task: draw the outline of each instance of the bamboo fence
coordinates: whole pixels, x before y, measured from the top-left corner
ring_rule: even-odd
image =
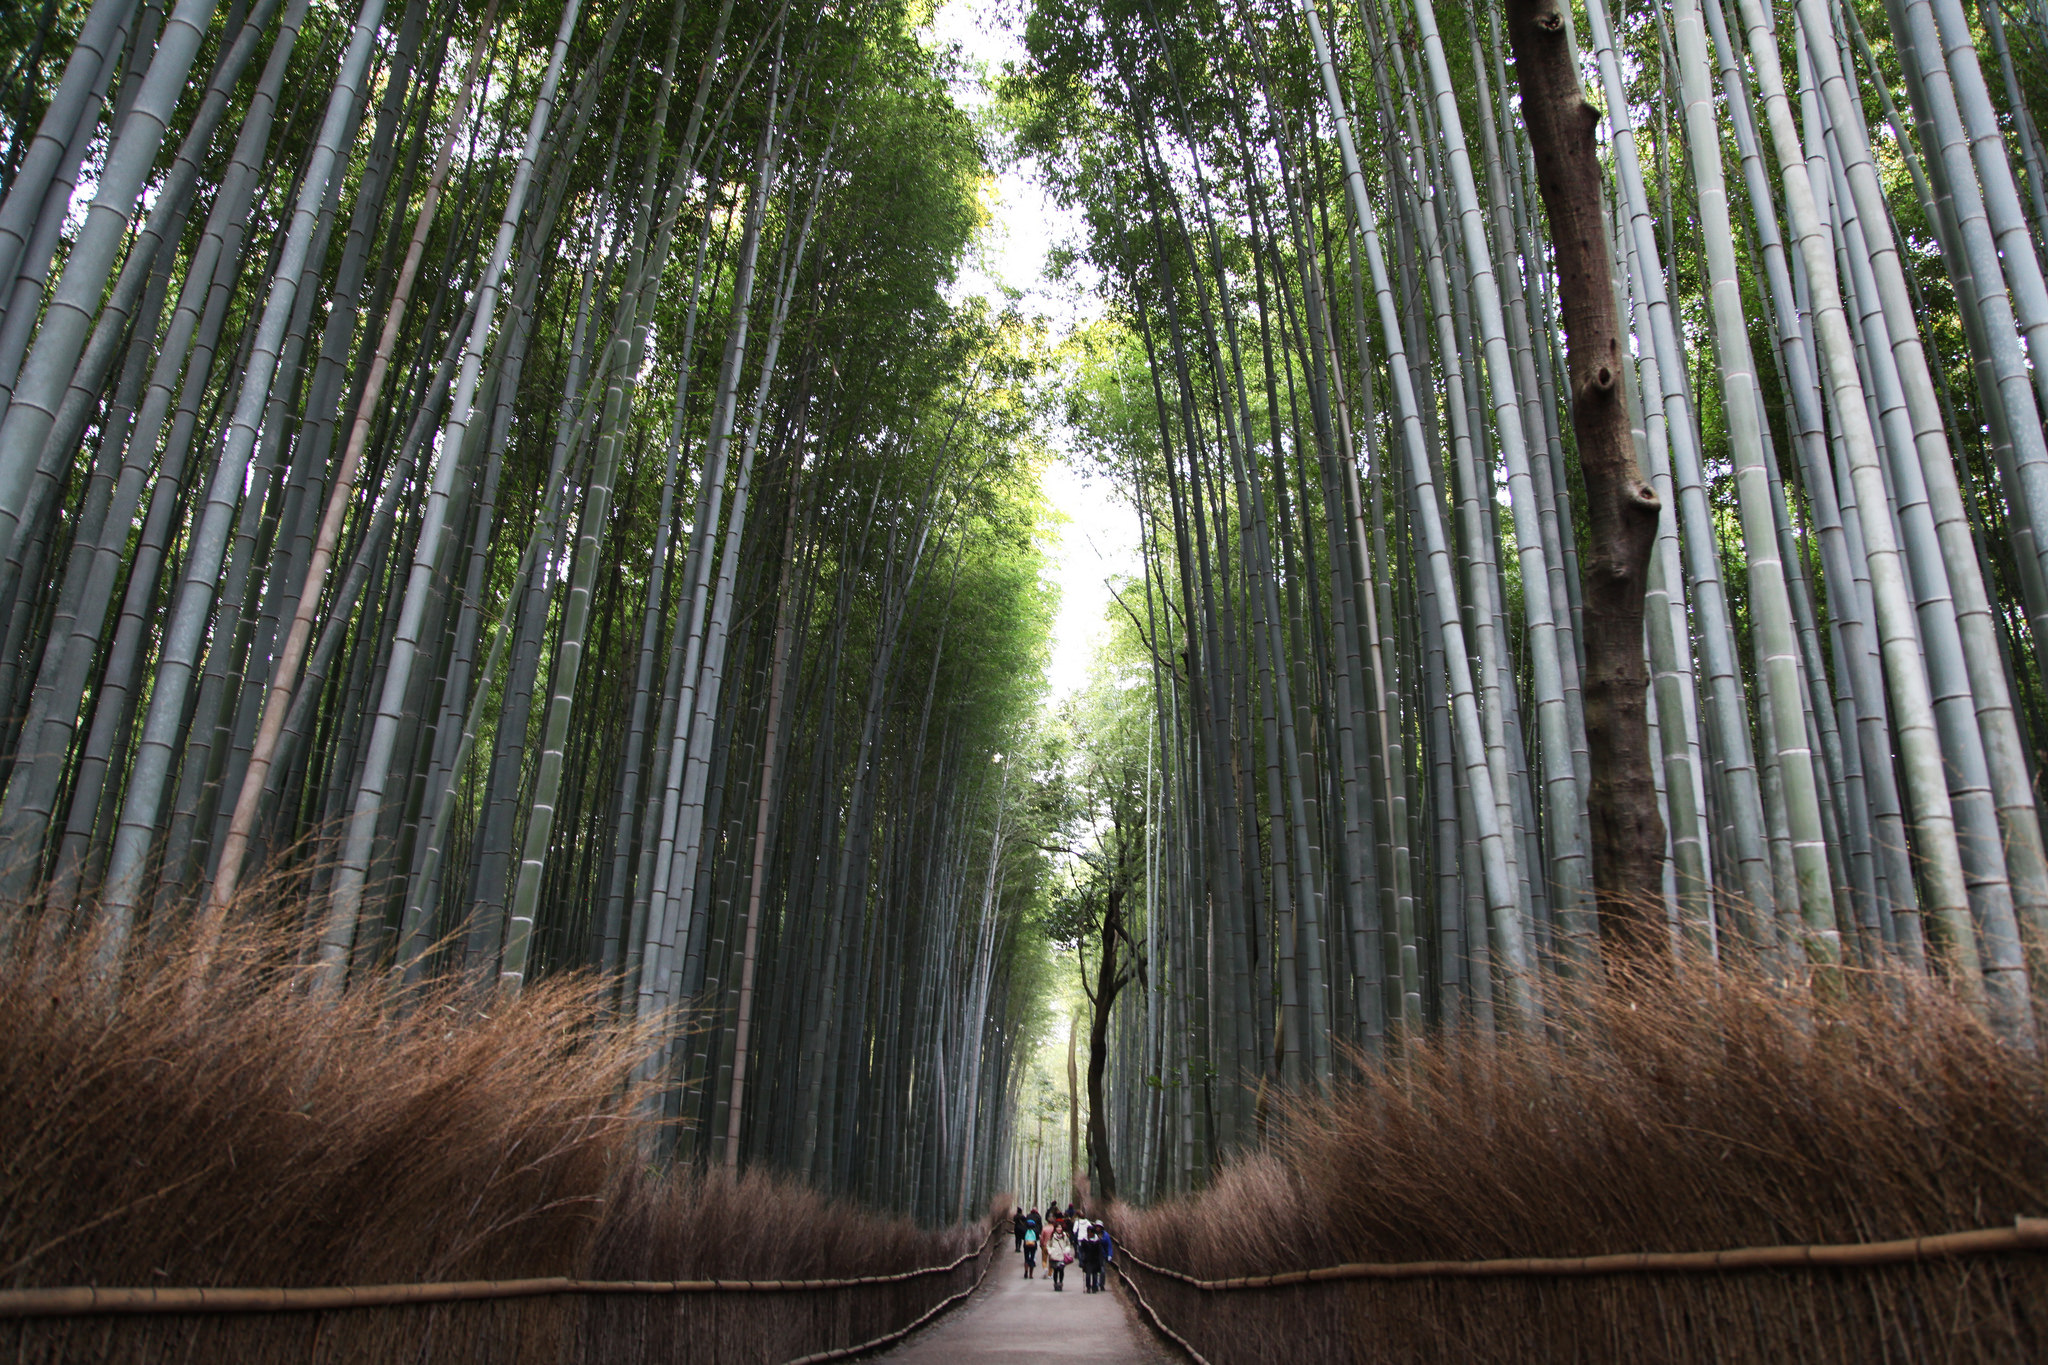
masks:
[[[1179,1297],[1178,1329],[1129,1274],[1120,1277],[1151,1324],[1199,1365],[1300,1358],[1311,1344],[1344,1345],[1347,1359],[1575,1361],[1714,1358],[1719,1360],[1852,1359],[2024,1360],[2036,1358],[2032,1327],[2045,1278],[2031,1255],[2048,1251],[2048,1219],[2020,1216],[2010,1225],[1875,1242],[1779,1245],[1690,1252],[1633,1252],[1602,1255],[1347,1263],[1266,1275],[1203,1279],[1150,1261],[1121,1244],[1119,1262],[1160,1278]],[[1395,1317],[1367,1291],[1337,1305],[1307,1303],[1301,1295],[1220,1301],[1207,1296],[1323,1285],[1449,1280],[1522,1281],[1530,1287],[1515,1296],[1434,1294],[1436,1312]],[[1899,1313],[1896,1296],[1887,1311],[1882,1289],[1831,1272],[1955,1265],[1959,1274],[1924,1278],[1920,1287],[1930,1298],[1948,1289],[1951,1331],[1890,1340],[1888,1329],[1910,1322],[1924,1332],[1941,1314]],[[1640,1277],[1685,1278],[1744,1277],[1751,1288],[1727,1291],[1749,1301],[1739,1315],[1687,1312],[1689,1293],[1669,1294],[1660,1286],[1632,1294],[1626,1283]],[[1847,1341],[1821,1329],[1833,1299],[1862,1297],[1867,1335],[1879,1348],[1838,1352],[1822,1343]],[[1596,1315],[1573,1315],[1543,1281],[1616,1280]],[[1961,1263],[1990,1256],[2024,1256],[2009,1275],[1972,1275]],[[1988,1287],[2007,1310],[1987,1334],[1987,1314],[1959,1312]],[[1558,1320],[1547,1324],[1517,1320],[1516,1309]],[[1784,1271],[1799,1275],[1788,1288]]]
[[[705,1296],[814,1295],[808,1311],[795,1311],[788,1300],[725,1311],[684,1309],[621,1314],[578,1306],[518,1314],[487,1332],[457,1332],[432,1359],[503,1359],[486,1345],[481,1355],[452,1344],[456,1339],[508,1345],[514,1359],[630,1361],[672,1359],[678,1348],[692,1347],[721,1359],[779,1361],[793,1345],[819,1348],[786,1360],[786,1365],[813,1365],[860,1356],[900,1340],[971,1296],[987,1277],[996,1230],[993,1226],[979,1244],[948,1262],[890,1274],[808,1279],[597,1280],[558,1276],[500,1280],[315,1287],[60,1287],[0,1290],[0,1318],[20,1324],[14,1341],[20,1360],[81,1359],[85,1338],[34,1333],[32,1320],[177,1318],[142,1343],[118,1334],[99,1337],[99,1358],[147,1359],[168,1344],[167,1329],[189,1347],[236,1360],[301,1359],[295,1331],[238,1333],[219,1319],[352,1313],[548,1299],[671,1300]],[[390,1342],[409,1342],[412,1354],[426,1351],[447,1323],[385,1313],[375,1322],[334,1331],[319,1319],[309,1340],[314,1359],[377,1360]],[[950,1291],[935,1299],[899,1288],[935,1278]],[[873,1297],[850,1302],[848,1292],[868,1291]],[[952,1278],[970,1269],[972,1278],[959,1287]]]
[[[0,1318],[169,1314],[228,1314],[321,1311],[573,1295],[653,1296],[729,1292],[822,1292],[905,1282],[949,1273],[982,1256],[994,1232],[981,1245],[944,1264],[884,1275],[802,1280],[590,1280],[561,1276],[455,1282],[313,1287],[195,1287],[135,1288],[84,1286],[0,1290]]]

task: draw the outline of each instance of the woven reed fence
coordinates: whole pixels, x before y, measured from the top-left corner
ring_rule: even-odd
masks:
[[[1207,1280],[1150,1262],[1125,1244],[1117,1252],[1124,1283],[1146,1317],[1200,1365],[1339,1359],[1358,1362],[1593,1365],[1597,1362],[2036,1362],[2048,1355],[2048,1219],[2020,1217],[2011,1226],[1881,1242],[1552,1258],[1352,1263],[1298,1271]]]
[[[758,1170],[724,1173],[646,1162],[648,1109],[628,1084],[647,1040],[612,1019],[604,982],[561,976],[486,1010],[461,982],[434,985],[395,1004],[380,988],[310,1006],[298,975],[274,964],[303,960],[296,940],[251,927],[233,934],[206,971],[172,938],[132,959],[117,1012],[93,978],[91,937],[67,941],[47,960],[0,962],[0,1363],[87,1362],[120,1365],[626,1365],[694,1361],[780,1365],[888,1336],[969,1289],[987,1264],[986,1225],[934,1230]]]
[[[694,1360],[817,1365],[866,1353],[901,1338],[969,1296],[985,1277],[996,1245],[993,1227],[980,1243],[946,1263],[896,1273],[821,1279],[595,1280],[564,1277],[327,1287],[67,1287],[0,1290],[0,1359],[43,1362],[122,1360],[386,1362],[458,1360],[607,1365]]]

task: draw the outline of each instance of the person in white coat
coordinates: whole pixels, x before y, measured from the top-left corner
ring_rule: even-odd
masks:
[[[1057,1229],[1050,1234],[1045,1247],[1046,1262],[1056,1292],[1062,1291],[1065,1270],[1074,1258],[1073,1244],[1064,1229]]]

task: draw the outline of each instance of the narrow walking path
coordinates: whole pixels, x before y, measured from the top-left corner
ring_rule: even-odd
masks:
[[[1113,1287],[1099,1294],[1082,1293],[1079,1268],[1069,1269],[1064,1290],[1056,1293],[1041,1268],[1039,1278],[1023,1280],[1021,1257],[1001,1249],[980,1292],[946,1318],[879,1358],[894,1365],[963,1365],[967,1362],[998,1361],[1016,1365],[1069,1365],[1073,1362],[1118,1362],[1122,1365],[1157,1365],[1176,1360],[1139,1321],[1123,1295]]]

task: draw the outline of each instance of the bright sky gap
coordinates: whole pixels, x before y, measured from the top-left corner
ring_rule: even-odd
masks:
[[[1109,582],[1140,576],[1138,521],[1128,501],[1105,479],[1083,475],[1067,462],[1068,434],[1055,410],[1047,436],[1055,458],[1042,470],[1041,487],[1049,505],[1066,520],[1047,541],[1048,573],[1061,592],[1048,666],[1049,702],[1056,703],[1083,685],[1113,601]],[[1011,301],[1028,315],[1044,316],[1055,341],[1101,316],[1101,300],[1079,283],[1047,278],[1049,254],[1062,242],[1077,237],[1078,217],[1049,197],[1030,167],[1001,155],[991,200],[992,220],[980,247],[958,277],[956,297],[984,296],[997,308]],[[1004,62],[1021,60],[1025,52],[1017,35],[1003,27],[995,5],[983,0],[947,0],[936,13],[931,36],[937,44],[956,44],[967,61],[953,93],[963,107],[982,115],[992,104],[987,84],[1000,77]]]

